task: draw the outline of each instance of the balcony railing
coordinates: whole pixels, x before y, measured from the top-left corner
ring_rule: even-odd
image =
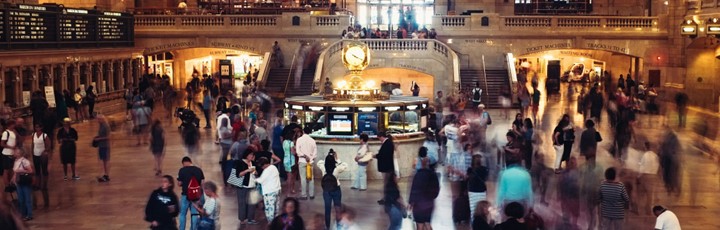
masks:
[[[473,30],[493,30],[501,33],[506,30],[532,28],[543,28],[543,31],[558,29],[557,30],[562,32],[563,28],[581,28],[593,31],[626,31],[630,30],[635,31],[663,31],[659,17],[635,17],[613,16],[501,16],[494,14],[477,14],[479,15],[461,16],[448,15],[442,16],[436,16],[433,22],[438,30],[452,31]]]
[[[327,31],[332,30],[332,32],[338,34],[344,29],[351,25],[351,16],[345,15],[312,15],[305,13],[287,13],[280,15],[137,15],[135,18],[135,28],[142,33],[143,31],[174,30],[192,30],[196,31],[201,30],[205,31],[210,30],[224,31],[229,32],[234,31],[243,32],[237,29],[249,29],[253,28],[266,29],[272,27],[278,29],[273,31],[281,32],[281,29],[298,29],[306,31],[309,33],[316,29],[321,29]]]

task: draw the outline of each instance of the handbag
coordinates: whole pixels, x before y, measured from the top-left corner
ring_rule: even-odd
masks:
[[[244,176],[239,177],[237,176],[237,172],[235,168],[234,167],[231,171],[229,176],[226,182],[231,185],[235,186],[236,187],[243,187],[243,184]]]
[[[249,194],[248,197],[248,203],[253,205],[259,203],[261,199],[261,195],[258,189],[252,189]]]
[[[17,184],[20,185],[31,185],[33,181],[33,177],[31,174],[27,173],[21,173],[23,174],[18,174],[17,180]],[[22,166],[24,170],[25,169],[24,162],[24,160],[22,164],[21,162],[21,168]]]
[[[313,173],[312,164],[308,163],[306,165],[306,179],[308,180],[312,180],[313,178]]]
[[[215,228],[215,220],[211,218],[208,216],[202,216],[199,221],[198,223],[197,230],[214,230]]]
[[[98,136],[97,135],[95,138],[94,137],[91,144],[93,148],[94,146],[95,148],[99,147],[99,141],[97,140]]]

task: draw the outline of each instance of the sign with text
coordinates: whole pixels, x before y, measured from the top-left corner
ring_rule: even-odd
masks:
[[[50,108],[52,108],[56,107],[56,103],[54,94],[54,90],[53,86],[45,86],[44,89],[45,96]]]

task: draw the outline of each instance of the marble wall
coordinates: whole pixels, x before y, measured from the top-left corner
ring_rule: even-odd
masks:
[[[340,161],[348,163],[348,170],[339,175],[338,179],[352,181],[358,169],[357,163],[353,160],[359,147],[359,142],[344,142],[320,140],[316,139],[317,145],[318,157],[315,161],[324,160],[331,148],[338,154]],[[399,138],[394,141],[396,149],[394,155],[397,163],[400,169],[400,177],[405,177],[412,176],[414,171],[414,162],[417,157],[418,150],[422,145],[424,141],[424,137],[419,138],[401,139]],[[382,179],[382,174],[377,171],[377,160],[371,160],[367,167],[367,172],[368,180],[377,180]],[[369,146],[370,152],[378,153],[381,143],[378,141],[370,141]],[[316,166],[315,175],[316,178],[321,178],[320,171]]]

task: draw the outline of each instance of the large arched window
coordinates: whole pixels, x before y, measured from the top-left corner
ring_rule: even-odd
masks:
[[[420,27],[425,26],[430,27],[434,13],[434,0],[357,0],[357,21],[361,26],[374,29],[375,28],[379,28],[382,30],[387,30],[389,24],[392,24],[394,29],[399,24],[401,12],[400,14],[401,8],[406,15],[411,14],[415,21]]]

